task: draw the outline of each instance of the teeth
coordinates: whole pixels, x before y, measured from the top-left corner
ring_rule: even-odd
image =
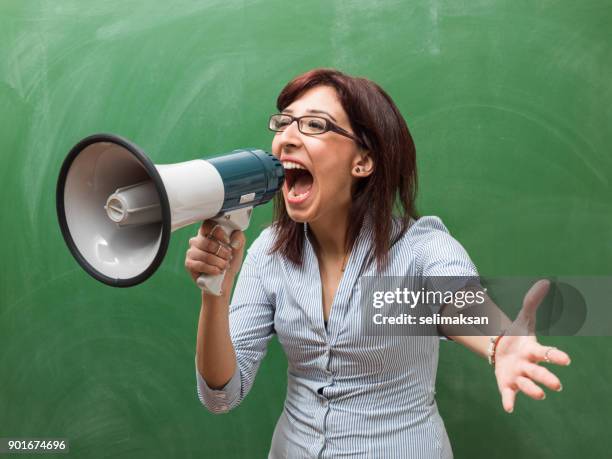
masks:
[[[307,169],[300,164],[294,162],[288,161],[283,161],[282,164],[283,168],[288,169],[300,169],[305,170]]]

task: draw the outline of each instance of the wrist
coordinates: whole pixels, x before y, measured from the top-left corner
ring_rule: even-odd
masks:
[[[203,309],[218,311],[227,311],[229,308],[229,294],[223,290],[221,295],[217,296],[207,292],[202,291],[201,297],[202,301],[201,305]]]
[[[491,365],[495,368],[496,359],[498,355],[499,345],[505,336],[506,330],[503,330],[499,335],[490,337],[489,340],[489,345],[487,351],[487,357],[490,365]]]

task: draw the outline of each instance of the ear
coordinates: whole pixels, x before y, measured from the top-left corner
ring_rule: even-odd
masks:
[[[356,178],[363,178],[367,177],[373,173],[374,169],[374,162],[371,157],[368,150],[364,152],[360,152],[357,157],[353,161],[351,171],[352,176]]]

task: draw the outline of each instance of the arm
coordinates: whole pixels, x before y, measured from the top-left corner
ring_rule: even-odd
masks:
[[[224,413],[237,406],[244,398],[252,386],[257,369],[266,352],[267,345],[273,333],[274,308],[266,296],[259,275],[260,265],[258,251],[259,241],[255,241],[247,256],[237,281],[232,303],[229,305],[229,294],[235,274],[240,268],[242,253],[234,249],[234,256],[227,271],[222,290],[223,294],[218,297],[203,293],[198,329],[196,349],[196,376],[199,399],[212,413]],[[242,233],[235,232],[242,238],[240,242],[244,245]],[[195,272],[193,276],[195,281],[200,274]]]
[[[225,293],[219,297],[211,297],[203,293],[198,325],[196,349],[196,362],[198,370],[211,389],[220,389],[228,383],[236,371],[236,357],[229,330],[229,295]]]
[[[516,394],[519,390],[534,399],[545,399],[545,393],[535,382],[540,383],[553,390],[560,391],[562,387],[558,378],[546,368],[538,365],[542,361],[563,365],[569,365],[570,359],[566,353],[556,348],[543,346],[535,338],[535,317],[538,306],[546,295],[549,285],[547,281],[538,281],[526,294],[523,303],[523,307],[514,322],[510,321],[500,308],[486,294],[484,304],[477,306],[471,306],[465,311],[476,316],[486,316],[492,319],[492,324],[485,328],[463,325],[459,327],[447,326],[439,326],[440,331],[479,355],[487,358],[490,336],[496,337],[505,328],[506,334],[498,342],[495,354],[495,374],[504,409],[509,413],[513,411]],[[424,252],[423,276],[478,276],[476,269],[462,246],[446,232],[437,232]],[[440,312],[445,317],[462,311],[448,303]]]
[[[485,292],[484,295],[484,304],[473,304],[466,307],[458,308],[451,303],[445,304],[439,313],[445,317],[452,317],[458,314],[463,314],[476,317],[486,317],[493,323],[487,326],[465,325],[438,325],[439,331],[452,340],[463,345],[481,357],[488,359],[488,351],[491,338],[495,338],[504,330],[509,330],[513,322],[505,314]]]

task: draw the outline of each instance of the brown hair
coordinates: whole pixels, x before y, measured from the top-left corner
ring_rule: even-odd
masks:
[[[294,78],[282,90],[277,99],[277,110],[282,111],[309,89],[322,85],[334,88],[341,104],[348,117],[352,131],[369,151],[374,163],[373,174],[358,181],[354,187],[346,237],[348,251],[352,247],[366,218],[371,218],[374,225],[374,255],[377,261],[377,268],[381,271],[386,264],[391,243],[392,216],[395,207],[402,224],[401,235],[407,230],[411,217],[418,218],[415,206],[417,182],[415,145],[405,121],[393,101],[383,89],[371,80],[347,75],[337,70],[321,68],[309,71]],[[275,198],[274,226],[276,233],[275,243],[269,252],[278,252],[297,265],[302,265],[304,240],[304,225],[292,220],[287,213],[282,195],[278,194]]]

